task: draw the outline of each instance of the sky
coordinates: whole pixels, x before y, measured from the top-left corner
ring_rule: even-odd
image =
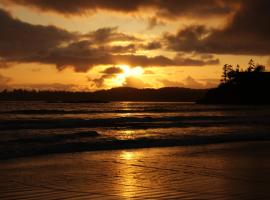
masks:
[[[223,65],[226,64],[239,65],[244,69],[251,58],[269,69],[270,63],[270,28],[269,24],[270,14],[270,1],[266,0],[138,0],[75,0],[0,0],[0,89],[8,89],[21,88],[25,89],[52,90],[91,91],[116,87],[154,88],[169,87],[212,88],[219,84]]]

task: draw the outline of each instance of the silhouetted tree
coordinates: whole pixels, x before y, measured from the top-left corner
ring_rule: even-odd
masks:
[[[264,72],[265,70],[265,66],[261,65],[257,65],[254,69],[254,72]]]
[[[265,72],[265,66],[257,64],[255,64],[253,60],[250,60],[246,68],[240,70],[240,66],[238,65],[234,68],[228,64],[224,65],[223,72],[222,76],[223,78],[222,82],[217,88],[211,89],[207,92],[204,98],[198,101],[202,103],[213,104],[250,104],[257,105],[270,104],[270,98],[267,94],[268,88],[270,84],[270,72]]]
[[[233,70],[233,69],[232,65],[226,64],[225,64],[223,68],[222,80],[225,84],[228,80],[230,80],[231,77],[230,74]]]
[[[251,59],[248,64],[248,68],[247,71],[250,72],[254,71],[255,67],[255,61],[254,63],[253,59]]]
[[[251,59],[248,64],[248,66],[246,70],[241,70],[240,72],[240,66],[238,65],[237,64],[235,70],[232,65],[228,64],[225,64],[223,67],[222,79],[221,82],[226,84],[227,83],[229,82],[232,83],[234,82],[235,78],[237,78],[239,74],[244,73],[252,73],[257,72],[257,73],[261,72],[265,72],[265,66],[257,64],[256,66],[255,63],[252,59]]]
[[[240,65],[238,63],[236,66],[236,70],[235,70],[237,73],[240,72]]]

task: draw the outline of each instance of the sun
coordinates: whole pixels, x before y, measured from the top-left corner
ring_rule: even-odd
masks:
[[[126,78],[129,77],[133,76],[133,77],[135,76],[136,77],[140,76],[144,74],[144,72],[143,68],[139,66],[132,68],[130,66],[126,65],[120,65],[119,67],[124,71],[120,74],[122,75]]]
[[[139,78],[144,75],[144,70],[143,68],[139,66],[135,67],[131,67],[127,65],[120,65],[116,66],[119,67],[122,71],[121,73],[117,74],[114,78],[107,80],[107,84],[109,85],[113,85],[115,87],[123,86],[125,83],[127,79],[132,77],[135,78]]]

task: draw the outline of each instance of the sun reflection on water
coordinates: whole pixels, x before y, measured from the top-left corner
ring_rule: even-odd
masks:
[[[120,180],[121,182],[121,188],[118,189],[122,192],[122,196],[128,199],[133,198],[136,194],[140,188],[140,183],[139,179],[138,174],[140,174],[141,169],[135,166],[138,161],[138,159],[142,156],[139,152],[129,151],[122,151],[119,155],[119,159],[121,163],[119,171],[120,171],[122,179]]]
[[[119,139],[135,139],[135,135],[136,137],[135,132],[136,131],[130,130],[123,130],[125,131],[121,131],[121,135]]]
[[[135,157],[134,152],[131,152],[125,151],[120,154],[120,158],[124,160],[130,160],[134,158]]]

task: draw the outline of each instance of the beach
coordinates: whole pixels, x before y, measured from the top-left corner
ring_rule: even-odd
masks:
[[[155,148],[120,150],[76,153],[58,154],[1,161],[0,169],[1,177],[0,185],[1,191],[0,200],[27,199],[147,199],[270,199],[270,193],[269,189],[270,183],[270,142],[242,142],[211,145],[205,145],[182,147]]]
[[[100,103],[59,103],[37,102],[3,102],[0,106],[0,178],[0,200],[71,199],[195,199],[201,200],[216,199],[269,199],[270,174],[269,170],[270,140],[270,106],[201,105],[192,103],[170,102],[122,102]]]

